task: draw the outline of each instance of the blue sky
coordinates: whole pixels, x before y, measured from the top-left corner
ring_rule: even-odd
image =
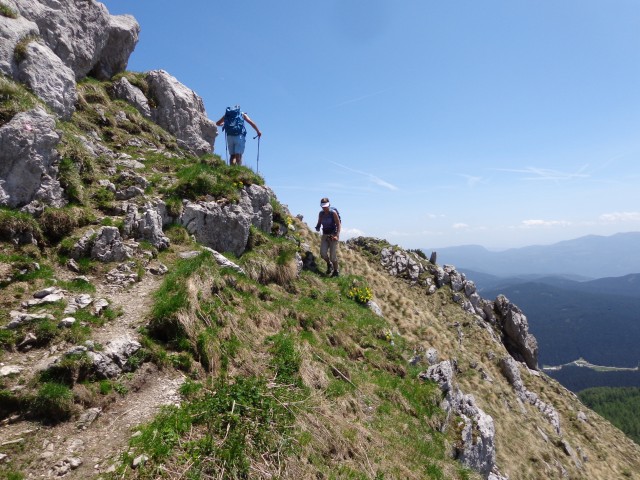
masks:
[[[328,196],[339,209],[344,222],[343,239],[357,235],[380,237],[407,248],[433,248],[474,243],[493,249],[552,243],[589,234],[606,235],[640,229],[640,3],[636,0],[455,0],[441,1],[423,0],[225,1],[111,0],[103,2],[112,14],[131,13],[141,25],[140,39],[127,68],[133,71],[166,70],[202,97],[209,117],[217,121],[228,105],[240,104],[262,130],[258,169],[283,203],[314,226],[321,197]],[[257,141],[249,138],[244,164],[257,168]],[[216,141],[216,153],[225,156],[223,136]]]

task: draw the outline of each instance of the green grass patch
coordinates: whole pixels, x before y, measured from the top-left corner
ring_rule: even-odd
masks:
[[[8,78],[0,74],[0,126],[5,124],[11,120],[17,113],[27,111],[42,103],[35,95],[34,95],[26,89],[23,85]]]
[[[137,478],[155,478],[162,473],[161,465],[178,464],[185,478],[250,478],[251,460],[268,461],[291,454],[294,449],[291,433],[294,417],[291,409],[285,406],[291,391],[283,389],[269,389],[265,381],[259,378],[237,378],[234,382],[219,380],[208,388],[195,388],[191,383],[188,388],[191,399],[178,407],[168,407],[150,424],[142,428],[141,434],[131,440],[132,452],[125,454],[123,465],[118,473],[126,476],[133,456],[145,453],[150,460],[137,472]],[[188,432],[188,439],[182,440]]]
[[[67,420],[71,417],[74,407],[72,391],[67,385],[55,382],[47,382],[42,384],[31,403],[31,408],[32,414],[41,419],[50,423],[55,423]]]

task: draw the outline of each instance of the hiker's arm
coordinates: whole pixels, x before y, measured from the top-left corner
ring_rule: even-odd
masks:
[[[259,138],[261,135],[261,133],[259,129],[255,123],[250,119],[246,113],[243,113],[243,117],[253,128],[256,132]]]
[[[315,230],[319,232],[321,223],[321,213],[319,213],[318,216],[318,220],[316,225]]]
[[[224,122],[224,117],[225,119],[224,114],[216,123],[217,126],[222,126]]]
[[[337,213],[334,211],[333,213],[335,225],[336,225],[336,230],[334,234],[334,235],[336,239],[337,240],[340,234],[341,228],[341,224],[340,219]]]

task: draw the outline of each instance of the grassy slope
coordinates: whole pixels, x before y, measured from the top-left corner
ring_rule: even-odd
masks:
[[[306,270],[297,278],[293,254],[299,241],[308,243],[318,256],[318,238],[298,221],[293,239],[279,239],[253,232],[250,251],[237,261],[249,273],[248,277],[217,267],[208,254],[189,260],[177,260],[173,247],[159,256],[172,270],[150,315],[150,328],[144,334],[145,360],[187,371],[191,379],[183,389],[185,404],[180,408],[167,411],[135,437],[116,477],[175,478],[183,471],[186,478],[270,478],[342,478],[473,479],[478,477],[450,458],[449,450],[456,441],[452,425],[444,435],[438,428],[444,418],[438,407],[440,395],[434,385],[416,380],[417,373],[426,366],[410,367],[407,360],[418,350],[434,346],[442,359],[456,359],[459,371],[457,379],[464,393],[471,394],[496,423],[497,462],[501,472],[513,479],[563,478],[563,468],[571,478],[638,478],[640,450],[602,418],[584,408],[573,395],[546,376],[522,375],[526,386],[559,411],[564,438],[581,457],[579,470],[540,412],[519,402],[499,370],[498,361],[507,351],[472,317],[451,301],[448,287],[431,296],[384,273],[374,258],[341,246],[344,277],[330,280]],[[3,244],[5,265],[14,265],[10,254],[19,253],[24,264],[35,258],[45,265],[63,254],[85,225],[106,214],[110,223],[118,225],[122,218],[108,214],[114,200],[96,184],[96,178],[107,178],[102,159],[91,159],[73,139],[72,133],[97,129],[111,147],[145,160],[145,176],[152,182],[147,194],[160,193],[180,207],[174,196],[195,194],[184,185],[221,186],[221,195],[233,195],[234,185],[259,181],[244,169],[231,170],[213,160],[200,171],[174,175],[175,170],[195,162],[178,153],[173,140],[120,102],[110,102],[101,83],[88,82],[81,87],[82,101],[73,124],[62,125],[68,139],[61,147],[67,162],[66,184],[82,207],[84,222],[73,224],[43,254],[31,248]],[[385,315],[381,319],[347,296],[352,286],[369,287]],[[29,290],[18,282],[4,287],[2,302],[6,311]],[[167,153],[148,153],[125,144],[133,137],[143,139]],[[130,459],[143,453],[149,457],[144,467],[131,471]],[[81,266],[97,274],[103,266],[81,262]],[[125,108],[127,121],[118,123],[114,112]],[[588,411],[588,423],[576,420],[579,411]],[[8,348],[19,339],[3,338]],[[107,113],[100,117],[96,104]]]

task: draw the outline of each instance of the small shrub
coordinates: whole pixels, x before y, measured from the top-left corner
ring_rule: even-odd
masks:
[[[9,6],[3,3],[0,3],[0,15],[6,17],[14,19],[18,18],[18,13]]]
[[[0,329],[0,347],[6,348],[10,348],[14,345],[16,340],[15,335],[13,331],[4,329]]]
[[[107,395],[112,392],[114,388],[113,387],[112,381],[108,380],[101,380],[98,385],[100,394],[103,395]]]
[[[59,179],[62,186],[65,190],[67,197],[71,203],[75,203],[81,205],[85,203],[85,194],[79,170],[77,166],[71,158],[62,158],[59,165]]]
[[[26,57],[27,48],[30,43],[39,39],[40,38],[36,35],[31,34],[24,37],[18,41],[15,47],[14,52],[14,58],[17,63],[19,63],[25,59]]]
[[[300,382],[298,375],[301,363],[301,357],[295,346],[295,344],[291,336],[286,334],[281,333],[271,338],[272,345],[270,350],[273,356],[273,367],[275,371],[277,379],[282,383],[289,384],[299,384]]]
[[[26,243],[28,238],[32,238],[37,241],[41,241],[43,237],[42,232],[38,223],[31,215],[12,210],[4,209],[0,209],[0,240],[9,242],[17,239],[20,241],[21,237]]]
[[[180,245],[184,245],[189,244],[191,239],[189,233],[184,226],[176,225],[174,224],[169,226],[164,232],[170,240],[172,244]]]
[[[170,356],[170,359],[174,368],[181,370],[185,372],[189,372],[192,367],[192,356],[185,352],[178,353],[180,354]]]
[[[58,329],[57,324],[50,320],[40,320],[35,327],[35,334],[38,340],[38,345],[45,345],[51,342],[55,338],[58,333]]]
[[[38,222],[44,234],[52,243],[56,243],[71,233],[76,228],[80,225],[81,216],[78,209],[66,209],[46,208],[38,220]]]
[[[73,394],[70,388],[66,385],[54,382],[47,382],[42,385],[33,399],[31,407],[34,415],[39,418],[45,419],[53,423],[66,420],[72,416],[74,404],[73,401]]]
[[[96,205],[99,209],[107,212],[112,210],[114,206],[115,197],[115,193],[108,189],[104,187],[100,187],[93,193],[92,197],[94,200]]]
[[[0,126],[11,120],[15,114],[21,112],[30,110],[40,103],[37,97],[30,92],[22,85],[0,74]]]

